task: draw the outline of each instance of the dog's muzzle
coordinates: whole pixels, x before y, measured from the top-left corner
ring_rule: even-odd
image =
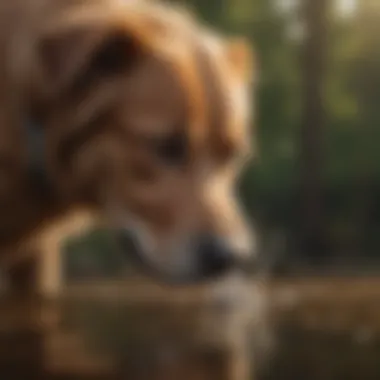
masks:
[[[216,238],[210,235],[203,235],[196,239],[192,253],[194,257],[192,268],[178,270],[170,267],[170,265],[159,263],[155,260],[142,249],[141,244],[133,233],[127,230],[123,230],[117,232],[117,240],[122,252],[145,274],[161,282],[168,284],[178,285],[197,284],[222,278],[232,272],[238,272],[244,275],[252,272],[252,259],[242,257]]]

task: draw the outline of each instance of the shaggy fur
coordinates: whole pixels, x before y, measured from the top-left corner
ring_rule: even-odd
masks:
[[[242,248],[238,252],[248,252],[249,241],[244,222],[236,204],[233,187],[242,163],[247,156],[250,139],[247,128],[249,120],[249,83],[252,79],[251,56],[246,44],[240,40],[224,39],[200,25],[185,11],[147,1],[88,0],[2,0],[0,6],[0,209],[0,253],[13,251],[16,243],[24,241],[53,220],[72,210],[87,209],[101,214],[112,227],[132,229],[140,237],[146,251],[161,265],[191,266],[191,252],[187,244],[198,231],[212,232]],[[46,146],[44,152],[48,186],[30,173],[29,141],[24,128],[27,122],[33,122],[43,133]]]

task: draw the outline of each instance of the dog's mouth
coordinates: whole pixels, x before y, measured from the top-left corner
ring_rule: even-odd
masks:
[[[194,265],[180,268],[174,268],[166,263],[161,263],[152,258],[142,247],[136,236],[128,230],[117,231],[116,238],[117,242],[122,254],[128,258],[128,261],[135,265],[138,271],[150,278],[166,285],[184,286],[193,285],[199,285],[221,279],[233,272],[239,273],[243,276],[247,274],[247,261],[243,260],[238,260],[233,263],[218,267],[211,271],[199,265],[195,261]]]

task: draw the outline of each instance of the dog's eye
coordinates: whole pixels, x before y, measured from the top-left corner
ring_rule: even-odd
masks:
[[[181,133],[178,133],[165,138],[156,142],[155,146],[155,150],[160,159],[166,163],[172,165],[180,165],[185,163],[187,156],[187,140],[185,135]]]

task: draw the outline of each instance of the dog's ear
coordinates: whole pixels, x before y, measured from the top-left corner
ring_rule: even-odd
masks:
[[[227,58],[234,72],[245,80],[254,81],[257,73],[256,60],[253,49],[250,45],[246,39],[240,37],[238,38],[234,38],[228,41],[226,49],[227,54]]]
[[[140,58],[141,49],[136,39],[123,29],[110,28],[85,25],[70,28],[52,33],[41,39],[39,46],[39,56],[42,72],[48,87],[54,91],[61,91],[73,86],[85,86],[98,77],[104,77],[117,75],[125,71]]]

